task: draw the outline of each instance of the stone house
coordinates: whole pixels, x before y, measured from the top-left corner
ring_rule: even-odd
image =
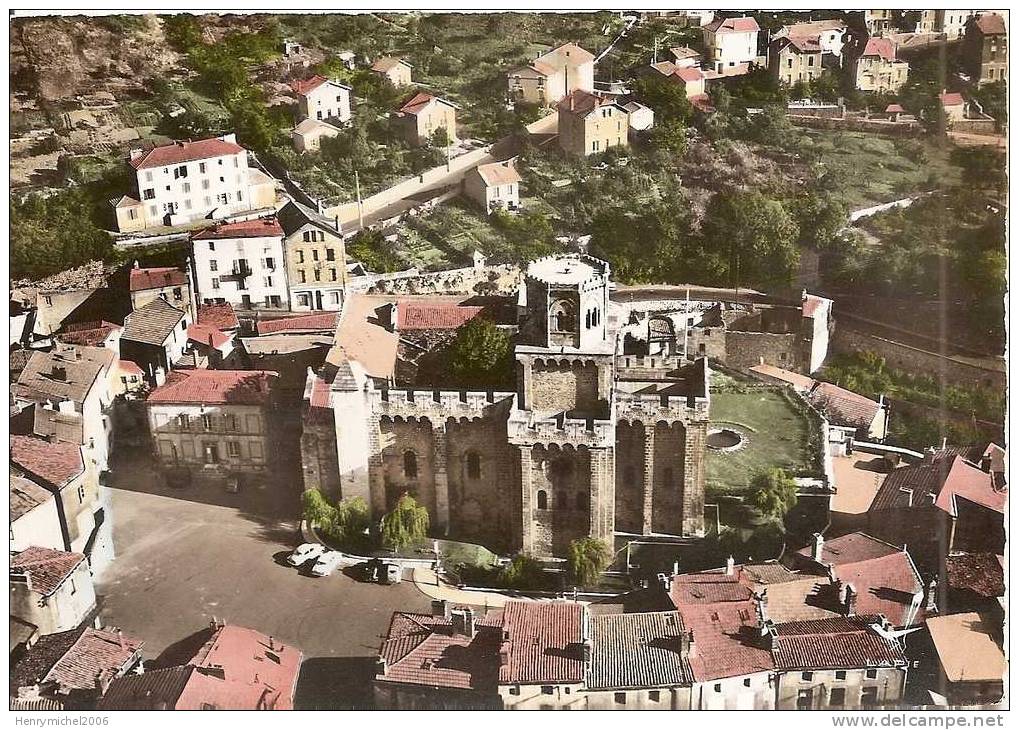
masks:
[[[463,179],[464,191],[468,197],[482,207],[487,215],[497,208],[508,211],[516,211],[519,207],[519,184],[522,179],[512,160],[481,165],[467,172]]]
[[[298,120],[328,121],[333,120],[340,123],[348,123],[351,118],[351,87],[319,75],[306,79],[294,81],[291,85],[298,98]]]
[[[274,461],[271,421],[272,395],[275,373],[263,371],[231,370],[189,370],[171,372],[165,383],[151,392],[145,401],[154,457],[164,469],[181,468],[214,476],[242,473],[263,473]]]
[[[296,201],[290,201],[278,211],[278,220],[282,229],[291,304],[294,311],[338,311],[344,302],[348,279],[345,243],[340,228],[338,219],[329,219],[316,211]]]
[[[411,73],[413,67],[406,60],[390,57],[384,57],[378,59],[372,64],[371,69],[373,72],[382,76],[389,80],[392,85],[398,88],[405,86],[409,86],[412,82]]]
[[[295,150],[300,153],[318,151],[321,146],[321,140],[325,138],[332,138],[341,133],[340,129],[326,122],[313,119],[304,119],[295,126],[291,133],[292,142]]]
[[[950,127],[956,122],[965,120],[967,115],[967,105],[961,93],[953,92],[942,92],[939,96],[939,100],[946,120],[946,124]]]
[[[136,198],[126,195],[110,201],[115,213],[117,230],[123,233],[139,231],[149,227],[179,225],[203,218],[221,218],[240,212],[273,206],[276,200],[275,182],[259,170],[248,166],[247,151],[236,143],[235,134],[195,141],[178,141],[145,151],[137,149],[131,151],[129,163],[136,176]]]
[[[578,90],[589,92],[594,92],[594,55],[573,43],[569,43],[556,48],[541,56],[528,65],[513,69],[507,75],[509,98],[514,101],[521,101],[542,106],[553,106],[572,92]]]
[[[197,298],[204,304],[227,303],[245,310],[265,309],[278,310],[289,310],[290,303],[284,247],[284,231],[276,217],[266,218],[215,225],[192,235],[192,262]]]
[[[187,330],[193,320],[189,313],[176,307],[160,297],[156,297],[127,317],[121,339],[121,353],[124,359],[136,363],[146,375],[151,386],[157,384],[161,377],[177,366],[184,354],[188,339]]]
[[[49,352],[35,351],[31,356],[12,388],[12,393],[18,402],[36,404],[37,409],[60,412],[69,420],[76,420],[75,443],[85,448],[85,456],[98,472],[106,471],[113,432],[109,411],[113,396],[111,389],[112,372],[116,361],[116,355],[108,348],[60,344]]]
[[[431,142],[434,134],[441,129],[445,130],[449,145],[457,141],[456,114],[459,108],[456,104],[428,93],[419,92],[403,104],[396,113],[393,118],[398,130],[408,144],[413,147],[423,146]]]
[[[979,85],[1005,80],[1008,72],[1007,30],[1004,17],[996,13],[981,13],[972,18],[967,22],[964,41],[961,52],[964,65],[970,77]]]
[[[190,284],[186,272],[174,267],[141,268],[136,261],[130,272],[129,285],[132,310],[138,310],[154,299],[161,298],[178,308],[185,310],[194,318],[194,309]]]
[[[566,255],[532,261],[524,278],[516,359],[518,392],[396,388],[391,385],[399,338],[380,321],[380,298],[352,298],[337,330],[336,345],[322,372],[310,374],[305,395],[305,426],[302,448],[306,488],[320,488],[333,497],[361,496],[381,515],[406,491],[428,509],[435,529],[507,550],[523,550],[538,556],[563,555],[573,539],[591,536],[611,543],[615,530],[688,536],[703,534],[704,453],[709,403],[705,360],[666,359],[661,369],[622,374],[616,370],[616,324],[609,319],[609,265],[590,256]]]
[[[694,67],[679,67],[673,72],[672,77],[684,85],[687,99],[691,99],[705,95],[705,90],[706,76],[700,68]]]
[[[769,47],[769,67],[774,75],[780,82],[790,86],[798,82],[809,83],[822,74],[822,48],[816,39],[799,35],[792,35],[774,40]]]
[[[829,54],[837,59],[841,59],[842,52],[848,27],[844,21],[837,19],[802,22],[783,27],[774,33],[772,37],[772,42],[785,38],[789,39],[800,38],[814,41],[820,48],[822,54]],[[769,67],[771,63],[769,59]]]
[[[907,62],[896,60],[896,47],[893,39],[881,37],[873,37],[868,40],[863,52],[853,63],[852,75],[855,81],[855,88],[861,91],[892,93],[898,93],[906,83],[909,66]]]
[[[761,29],[753,17],[739,17],[737,18],[717,18],[702,28],[706,66],[721,74],[745,64],[756,63],[758,59],[758,35]]]
[[[558,139],[560,147],[566,154],[583,157],[604,152],[613,147],[628,147],[629,120],[627,110],[617,102],[583,91],[574,91],[558,103]]]
[[[84,455],[84,449],[69,436],[67,441],[33,435],[15,434],[10,437],[11,460],[10,469],[22,485],[26,481],[52,494],[56,515],[56,523],[43,524],[37,519],[32,524],[32,532],[26,532],[23,537],[30,545],[53,548],[85,555],[93,574],[99,576],[114,558],[112,531],[112,517],[108,492],[100,487],[95,467]],[[56,532],[61,536],[59,544],[53,545]]]
[[[96,598],[91,574],[84,555],[47,548],[32,546],[11,556],[9,580],[11,599],[10,611],[12,616],[37,627],[41,636],[71,630],[80,625],[96,607]]]

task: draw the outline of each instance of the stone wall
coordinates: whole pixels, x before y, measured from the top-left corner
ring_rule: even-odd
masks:
[[[651,524],[652,532],[677,535],[683,532],[683,501],[685,466],[685,449],[686,431],[682,424],[659,422],[654,426],[653,459],[652,519]]]
[[[875,133],[904,137],[916,137],[921,135],[923,131],[918,122],[895,122],[884,120],[860,118],[834,118],[799,115],[789,115],[788,119],[795,125],[819,129],[853,131]]]
[[[532,377],[528,400],[528,407],[533,410],[548,412],[557,412],[577,410],[591,412],[597,409],[598,399],[598,368],[592,363],[573,363],[566,365],[560,363],[550,362],[546,364],[534,364],[532,368]]]
[[[780,334],[761,332],[725,331],[725,356],[721,361],[730,368],[746,369],[762,362],[791,370],[801,369],[801,347],[798,333]]]
[[[591,519],[592,486],[591,451],[585,448],[560,447],[556,445],[545,446],[540,444],[531,447],[530,472],[530,484],[532,504],[530,519],[532,526],[531,544],[523,546],[537,555],[566,556],[571,541],[588,536]]]
[[[430,419],[400,418],[381,418],[380,435],[382,477],[385,511],[390,510],[405,491],[427,508],[434,524],[439,522],[436,499],[435,478],[436,469],[432,425]]]
[[[933,352],[850,328],[843,323],[836,330],[831,344],[835,351],[851,354],[863,351],[871,351],[885,358],[890,367],[908,372],[918,372],[938,378],[944,377],[947,382],[954,385],[969,386],[977,384],[989,387],[1004,388],[1006,384],[1006,373],[1003,363],[1000,369],[981,364],[976,358],[965,358]]]
[[[616,490],[615,495],[616,529],[620,531],[641,534],[643,523],[643,495],[645,460],[643,424],[623,421],[617,424],[616,469]]]

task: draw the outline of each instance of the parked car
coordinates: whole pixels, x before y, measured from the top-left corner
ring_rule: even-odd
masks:
[[[311,560],[316,559],[322,555],[326,550],[325,546],[317,543],[305,543],[296,548],[293,552],[286,560],[291,566],[298,567]]]
[[[342,566],[345,556],[340,552],[331,550],[327,550],[317,557],[311,569],[311,574],[320,577],[324,577],[332,574],[338,568]]]

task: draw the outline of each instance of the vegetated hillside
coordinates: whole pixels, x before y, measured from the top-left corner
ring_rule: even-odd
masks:
[[[136,90],[142,88],[146,79],[171,74],[179,67],[179,55],[167,45],[160,23],[152,16],[116,16],[93,18],[70,16],[66,17],[16,18],[12,21],[9,55],[12,91],[25,93],[41,102],[54,102],[71,99],[77,95],[97,91]]]

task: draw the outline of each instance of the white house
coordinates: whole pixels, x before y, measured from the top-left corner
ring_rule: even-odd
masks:
[[[299,119],[313,119],[319,121],[336,120],[342,123],[350,122],[351,116],[351,87],[316,74],[310,78],[293,82],[292,87],[297,95],[299,111]]]
[[[327,122],[306,118],[296,125],[291,134],[292,142],[295,150],[301,153],[320,149],[322,139],[335,137],[340,133],[340,129]]]
[[[464,178],[464,189],[467,195],[485,209],[485,213],[491,213],[494,209],[515,210],[519,207],[519,184],[522,178],[510,159],[503,162],[497,162],[481,165],[467,173]]]
[[[628,115],[630,129],[634,131],[644,131],[654,126],[654,111],[650,108],[636,101],[630,101],[624,105]]]
[[[126,195],[110,201],[116,216],[117,229],[121,232],[132,232],[155,226],[183,224],[201,218],[222,218],[239,212],[272,206],[276,199],[274,181],[259,170],[248,167],[247,150],[237,144],[234,134],[197,141],[178,141],[146,150],[131,150],[129,162],[136,176],[136,198]]]
[[[61,531],[56,500],[51,492],[27,478],[17,474],[12,471],[9,476],[10,505],[10,552],[19,552],[33,545],[59,550],[64,548],[63,535]]]
[[[290,309],[283,241],[284,232],[276,218],[271,217],[245,221],[215,225],[192,236],[192,262],[198,298],[202,304],[228,303],[246,309]]]
[[[594,55],[575,44],[569,43],[559,47],[539,57],[529,64],[512,70],[507,74],[508,90],[511,99],[547,106],[553,105],[575,90],[594,92]]]
[[[746,64],[757,62],[758,56],[758,36],[760,29],[755,19],[751,17],[717,18],[703,28],[703,39],[706,52],[705,65],[721,74],[732,73]]]
[[[837,19],[802,22],[783,27],[772,36],[773,41],[782,38],[804,38],[816,40],[822,54],[830,54],[837,58],[841,58],[843,48],[848,27],[844,21]]]

